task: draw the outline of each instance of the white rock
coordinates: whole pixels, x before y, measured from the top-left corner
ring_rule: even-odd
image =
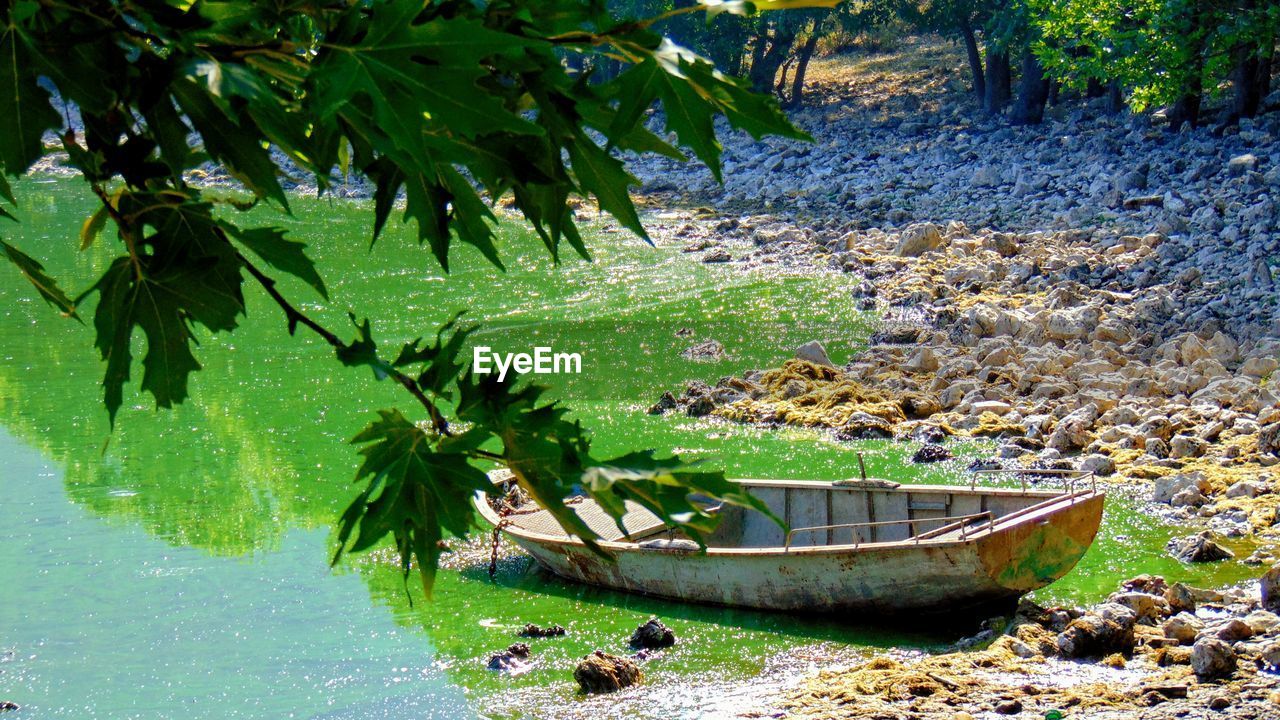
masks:
[[[1200,619],[1188,612],[1181,612],[1166,621],[1163,626],[1163,632],[1165,637],[1176,639],[1182,644],[1191,644],[1203,629],[1204,625]]]
[[[975,187],[993,187],[1000,183],[1000,175],[994,166],[987,165],[980,168],[972,174],[971,184]]]
[[[1241,497],[1252,498],[1264,493],[1267,489],[1265,484],[1250,480],[1242,480],[1230,486],[1225,493],[1227,498],[1234,498]]]
[[[933,372],[939,369],[940,363],[932,349],[927,347],[924,347],[919,350],[905,363],[904,368],[912,372]]]
[[[1266,667],[1273,669],[1280,668],[1280,641],[1273,641],[1263,646],[1258,660]]]
[[[1012,443],[1006,443],[999,446],[996,451],[996,457],[1003,459],[1008,459],[1017,458],[1029,451],[1020,446]]]
[[[1207,504],[1208,500],[1205,496],[1198,488],[1192,487],[1188,487],[1176,493],[1170,500],[1170,505],[1174,507],[1198,507]]]
[[[1240,368],[1240,373],[1250,376],[1259,378],[1267,376],[1275,372],[1280,366],[1280,361],[1273,357],[1261,356],[1256,356],[1246,359]]]
[[[834,368],[835,366],[830,359],[823,345],[817,341],[810,341],[797,348],[794,354],[796,358],[802,360],[815,364]]]
[[[1192,457],[1197,457],[1204,454],[1208,443],[1197,437],[1189,435],[1179,434],[1170,439],[1170,457],[1174,459]]]
[[[1182,475],[1175,475],[1159,478],[1154,481],[1152,498],[1153,502],[1168,504],[1177,493],[1189,488],[1195,488],[1199,490],[1208,488],[1208,483],[1200,472]]]
[[[1191,655],[1191,667],[1199,679],[1204,680],[1228,676],[1235,672],[1237,664],[1236,657],[1230,645],[1220,639],[1211,637],[1205,637],[1195,642]]]
[[[1080,461],[1079,465],[1079,469],[1086,472],[1091,472],[1099,476],[1108,476],[1114,474],[1116,467],[1114,461],[1106,455],[1095,453],[1087,456]]]
[[[1187,334],[1181,345],[1180,350],[1181,357],[1183,365],[1190,365],[1201,359],[1210,357],[1209,351],[1199,339],[1199,338],[1192,334]]]
[[[895,250],[896,255],[904,257],[915,257],[927,252],[938,249],[943,243],[943,238],[939,227],[932,223],[922,223],[908,228],[903,234]]]
[[[1274,612],[1280,613],[1280,563],[1268,570],[1259,581],[1262,609]]]
[[[970,411],[972,415],[979,416],[986,412],[991,412],[996,414],[1002,416],[1008,413],[1012,410],[1012,406],[1006,402],[995,400],[988,400],[973,403]]]
[[[1280,625],[1280,616],[1272,612],[1265,610],[1255,610],[1244,618],[1244,622],[1250,627],[1254,634],[1264,634]]]
[[[1099,320],[1099,312],[1094,308],[1078,308],[1069,310],[1057,310],[1048,315],[1045,326],[1045,332],[1048,337],[1060,340],[1068,340],[1086,337]]]
[[[1246,153],[1231,158],[1228,162],[1228,170],[1234,175],[1240,175],[1253,170],[1257,167],[1258,159],[1253,153]]]
[[[1169,604],[1163,597],[1141,592],[1122,592],[1111,595],[1108,601],[1125,606],[1135,613],[1138,621],[1149,620],[1157,620],[1169,613]]]
[[[1089,404],[1070,413],[1061,419],[1049,437],[1047,444],[1050,448],[1065,452],[1072,451],[1086,446],[1093,440],[1089,431],[1099,415],[1097,405]]]
[[[1211,353],[1213,358],[1219,362],[1225,364],[1231,363],[1238,359],[1239,355],[1239,346],[1234,338],[1219,331],[1209,341],[1207,348]]]

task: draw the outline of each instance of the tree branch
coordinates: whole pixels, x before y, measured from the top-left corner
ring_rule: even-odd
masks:
[[[284,297],[276,287],[276,281],[264,273],[247,259],[242,253],[236,252],[239,261],[284,312],[287,320],[289,333],[293,336],[299,323],[311,330],[336,350],[347,350],[351,346],[334,333],[306,315]],[[446,436],[451,435],[447,420],[431,400],[418,386],[414,379],[394,368],[388,363],[384,363],[384,369],[390,377],[412,394],[427,411],[436,432]]]

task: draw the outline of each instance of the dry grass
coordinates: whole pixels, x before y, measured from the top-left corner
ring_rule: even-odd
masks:
[[[923,111],[937,111],[945,103],[970,102],[968,71],[963,48],[936,36],[907,37],[891,52],[870,54],[854,53],[836,55],[812,60],[806,75],[806,105],[836,116],[863,115],[879,121]]]

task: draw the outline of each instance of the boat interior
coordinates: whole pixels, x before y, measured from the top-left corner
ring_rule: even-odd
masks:
[[[761,512],[739,506],[707,504],[710,510],[722,516],[719,525],[706,542],[709,548],[762,548],[852,545],[920,540],[957,540],[1022,515],[1037,506],[1081,494],[1062,490],[916,485],[900,485],[895,482],[871,479],[836,482],[777,480],[740,481],[742,485],[787,523],[791,531],[786,531]],[[571,505],[580,518],[606,541],[635,543],[657,547],[688,540],[648,510],[628,500],[621,527],[592,500],[584,498]],[[508,516],[505,521],[516,529],[545,536],[567,536],[546,510],[531,509]]]

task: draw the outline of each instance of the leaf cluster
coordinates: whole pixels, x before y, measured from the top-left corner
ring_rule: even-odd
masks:
[[[141,389],[163,408],[185,401],[201,334],[234,331],[246,314],[244,283],[256,281],[284,312],[291,333],[303,326],[331,345],[342,365],[367,367],[405,387],[427,415],[421,424],[391,409],[357,437],[365,457],[359,475],[368,486],[343,520],[342,542],[360,550],[390,532],[430,578],[441,534],[464,530],[465,496],[485,486],[473,460],[507,462],[530,492],[589,541],[559,500],[577,485],[616,510],[622,497],[637,500],[699,536],[708,518],[688,502],[688,491],[735,497],[724,479],[641,453],[603,463],[590,457],[585,434],[531,388],[517,390],[467,376],[456,358],[466,333],[448,324],[430,345],[409,345],[394,359],[381,358],[367,319],[349,341],[304,315],[268,271],[291,275],[328,300],[328,288],[304,247],[278,227],[244,227],[236,213],[264,203],[287,215],[289,182],[311,181],[322,194],[355,176],[374,186],[371,236],[375,241],[397,215],[447,271],[455,241],[472,246],[501,268],[493,202],[508,197],[557,260],[563,243],[585,257],[588,252],[570,205],[572,196],[589,196],[633,233],[646,235],[627,188],[635,183],[621,159],[627,152],[696,157],[720,176],[716,118],[750,133],[800,137],[771,98],[751,94],[742,82],[655,31],[655,23],[689,12],[745,14],[757,10],[831,5],[833,0],[703,1],[651,17],[618,16],[601,0],[16,0],[4,0],[0,13],[0,217],[12,219],[16,201],[6,177],[22,176],[49,152],[60,150],[101,202],[75,241],[83,249],[113,234],[120,252],[104,273],[73,298],[33,255],[0,240],[0,248],[46,302],[77,320],[81,304],[96,300],[92,317],[95,345],[104,362],[103,401],[113,422],[139,364]],[[205,195],[195,178],[216,171],[229,173],[252,195],[251,201],[225,201]],[[572,57],[608,57],[626,68],[606,81],[572,69]],[[450,413],[471,429],[451,433]]]
[[[353,439],[364,459],[355,479],[366,486],[341,516],[335,564],[344,552],[368,550],[388,535],[393,535],[406,577],[416,556],[425,589],[430,592],[445,533],[463,535],[472,527],[471,497],[493,491],[493,485],[477,463],[498,462],[510,469],[521,489],[589,547],[603,554],[596,535],[564,500],[581,492],[597,502],[621,525],[626,501],[636,501],[701,543],[714,528],[718,517],[707,511],[706,497],[752,508],[774,517],[766,506],[717,472],[696,469],[676,458],[657,458],[651,450],[601,460],[591,454],[589,437],[579,423],[568,418],[568,409],[542,399],[546,389],[536,385],[499,382],[494,374],[476,375],[466,372],[458,357],[473,327],[456,327],[456,317],[427,345],[420,339],[404,345],[392,366],[409,370],[412,383],[435,402],[450,404],[448,413],[457,420],[456,427],[414,423],[396,410],[386,410]]]

